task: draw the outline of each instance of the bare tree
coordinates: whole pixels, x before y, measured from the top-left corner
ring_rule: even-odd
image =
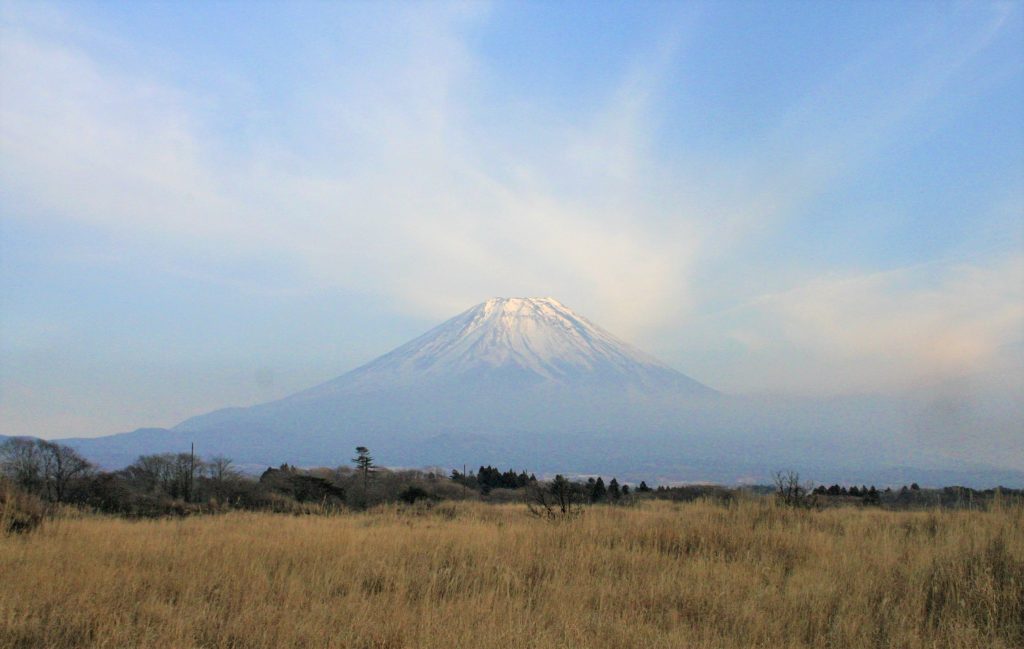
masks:
[[[43,465],[41,453],[34,439],[26,438],[10,438],[0,445],[0,472],[24,490],[37,494],[42,492],[44,485]]]
[[[64,500],[69,486],[72,481],[88,474],[94,468],[72,448],[46,440],[25,438],[12,438],[0,445],[0,472],[9,478],[25,490],[42,496],[49,500],[60,502]]]
[[[774,479],[777,499],[782,503],[791,507],[812,507],[816,499],[811,492],[812,485],[808,483],[802,484],[798,472],[790,470],[785,472],[779,471],[774,474]]]
[[[188,498],[192,476],[196,462],[191,453],[165,453],[160,454],[140,456],[135,462],[124,470],[124,474],[128,479],[137,483],[147,491],[154,493],[163,493],[173,498]]]
[[[69,447],[51,442],[40,440],[40,447],[43,458],[48,496],[57,502],[63,502],[70,482],[78,478],[83,477],[92,471],[92,465],[75,451]]]
[[[223,499],[229,491],[229,485],[235,482],[241,478],[241,474],[233,468],[233,461],[229,458],[222,456],[215,456],[205,463],[205,469],[210,481],[213,493],[218,499]]]
[[[534,482],[526,488],[526,503],[530,513],[535,516],[549,520],[555,520],[573,518],[581,514],[584,497],[582,490],[561,475],[557,475],[550,483]]]
[[[207,474],[211,480],[219,482],[225,482],[237,479],[242,475],[238,471],[234,469],[233,460],[223,456],[216,456],[205,462]]]

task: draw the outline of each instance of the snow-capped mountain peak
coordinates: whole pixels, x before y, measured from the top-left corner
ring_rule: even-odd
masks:
[[[551,297],[495,297],[471,308],[395,350],[321,387],[325,389],[354,388],[373,389],[396,386],[469,380],[513,384],[558,384],[568,386],[608,385],[648,391],[670,387],[682,387],[693,392],[713,392],[612,335]]]

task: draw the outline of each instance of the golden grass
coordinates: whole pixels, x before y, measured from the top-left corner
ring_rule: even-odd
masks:
[[[1024,643],[1024,511],[1019,506],[988,512],[893,512],[849,508],[817,512],[785,510],[758,500],[731,505],[648,503],[635,508],[594,507],[574,522],[553,524],[530,518],[523,507],[446,503],[430,511],[391,509],[326,517],[243,513],[185,519],[134,522],[89,516],[51,521],[31,535],[0,537],[0,647],[317,647],[376,648],[721,647],[949,647],[1020,648]]]

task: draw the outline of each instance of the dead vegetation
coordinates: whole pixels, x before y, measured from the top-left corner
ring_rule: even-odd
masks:
[[[484,644],[515,648],[592,647],[800,647],[1015,648],[1024,646],[1024,508],[997,506],[988,511],[889,512],[875,508],[834,508],[821,511],[780,506],[771,498],[746,498],[725,504],[644,502],[635,507],[589,506],[584,514],[557,526],[529,515],[524,505],[489,505],[470,502],[384,506],[367,512],[308,517],[236,512],[223,515],[135,521],[92,515],[47,520],[35,533],[0,536],[0,647],[469,647]]]
[[[33,531],[41,524],[47,512],[46,507],[42,500],[17,488],[4,478],[0,477],[0,536],[11,534],[19,534]]]

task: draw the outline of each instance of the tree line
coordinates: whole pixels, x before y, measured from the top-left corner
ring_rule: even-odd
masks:
[[[350,462],[333,468],[302,469],[286,464],[268,468],[257,477],[239,470],[230,458],[219,456],[204,458],[191,453],[166,453],[143,455],[123,469],[108,472],[97,468],[71,448],[54,442],[31,438],[10,438],[0,444],[0,480],[26,497],[55,505],[75,505],[95,511],[130,516],[155,516],[240,509],[309,513],[348,509],[363,509],[385,503],[437,502],[444,500],[479,499],[491,502],[527,502],[532,510],[545,516],[572,515],[586,505],[630,505],[644,498],[685,501],[703,498],[727,503],[745,491],[756,495],[774,493],[783,504],[798,506],[822,506],[834,502],[894,507],[939,506],[973,507],[992,500],[998,494],[1021,498],[1022,492],[1008,489],[977,491],[960,486],[928,491],[915,484],[896,490],[871,487],[818,486],[802,483],[794,472],[776,474],[776,487],[729,488],[715,485],[648,486],[645,480],[634,486],[598,476],[574,480],[561,475],[541,481],[531,472],[481,465],[476,471],[392,470],[377,465],[368,447],[358,446]],[[0,490],[0,505],[13,500],[9,487]]]
[[[454,469],[449,476],[452,481],[483,493],[488,493],[494,489],[522,489],[537,481],[536,476],[523,470],[518,473],[511,469],[502,472],[498,467],[488,466],[480,466],[477,472],[461,473]]]
[[[205,458],[191,452],[142,455],[121,470],[104,471],[88,462],[72,448],[53,442],[31,438],[11,438],[0,444],[0,477],[25,493],[48,503],[74,505],[100,512],[139,517],[232,509],[248,509],[286,512],[325,511],[342,508],[361,509],[388,502],[414,503],[477,498],[493,502],[522,502],[531,490],[547,493],[554,483],[571,502],[622,504],[630,502],[633,495],[653,492],[644,481],[634,490],[613,477],[606,485],[602,477],[574,481],[558,476],[555,480],[541,481],[531,472],[484,465],[470,472],[431,470],[390,470],[377,465],[368,447],[357,447],[350,463],[333,468],[303,469],[287,464],[267,468],[256,477],[240,471],[231,459],[221,456]]]

